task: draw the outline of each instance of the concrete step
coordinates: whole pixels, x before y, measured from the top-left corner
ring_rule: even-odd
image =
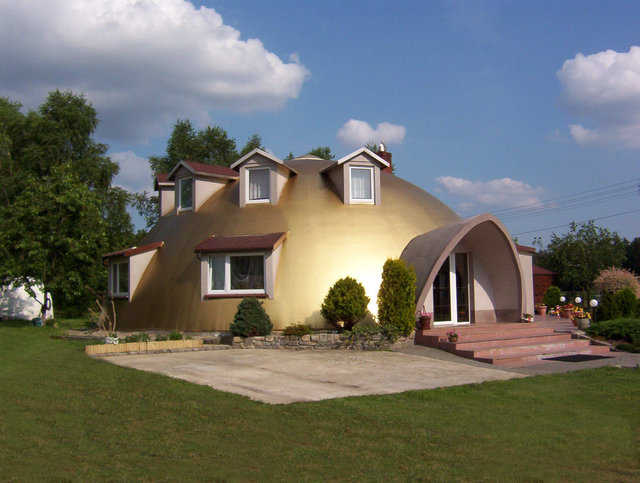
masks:
[[[527,345],[500,347],[494,347],[477,350],[460,351],[456,351],[457,354],[467,357],[477,359],[517,357],[540,354],[550,354],[562,352],[576,352],[588,348],[590,344],[590,340],[574,339],[559,342],[555,342]]]
[[[548,358],[575,355],[601,355],[603,356],[610,355],[610,349],[606,346],[601,346],[591,345],[578,351],[572,351],[541,354],[534,354],[516,357],[479,358],[478,361],[488,363],[502,367],[519,367],[532,365],[542,363]]]
[[[441,343],[442,348],[451,352],[455,352],[463,350],[469,351],[470,350],[475,351],[490,348],[497,347],[518,346],[567,341],[571,340],[571,334],[551,334],[545,333],[541,335],[535,335],[523,337],[515,336],[505,337],[498,339],[463,341],[464,342],[451,343],[447,341]]]

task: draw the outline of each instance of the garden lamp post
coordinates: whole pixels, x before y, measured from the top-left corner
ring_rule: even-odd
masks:
[[[592,317],[594,324],[596,320],[595,317],[596,317],[595,310],[598,305],[598,301],[595,299],[591,299],[589,303],[590,306],[592,311]]]
[[[564,304],[564,303],[566,300],[565,296],[561,296],[559,300],[560,300],[560,302]]]

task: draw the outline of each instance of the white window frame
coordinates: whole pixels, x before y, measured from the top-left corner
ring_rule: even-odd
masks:
[[[195,194],[195,183],[193,177],[185,177],[177,179],[177,212],[186,211],[192,211],[193,209]],[[182,207],[182,183],[186,181],[190,181],[192,183],[192,187],[191,206],[189,207]]]
[[[231,252],[227,253],[218,253],[210,254],[207,258],[207,295],[265,295],[267,284],[267,267],[266,262],[267,256],[266,252]],[[244,256],[262,256],[263,260],[263,289],[255,289],[231,290],[231,274],[230,261],[231,257],[241,257]],[[220,257],[225,256],[225,269],[224,290],[211,290],[212,272],[212,258],[217,256]]]
[[[271,203],[271,169],[268,167],[253,167],[251,168],[246,168],[246,177],[245,198],[247,204]],[[261,170],[266,170],[268,173],[268,197],[254,200],[250,198],[250,173],[253,171],[258,171]]]
[[[375,182],[374,178],[375,174],[375,169],[370,166],[360,166],[357,165],[353,166],[349,166],[349,198],[351,204],[375,204]],[[361,169],[369,170],[370,172],[371,194],[371,198],[366,199],[362,198],[353,198],[352,170]]]
[[[115,262],[111,263],[109,273],[109,288],[112,296],[121,297],[129,295],[129,289],[125,292],[120,290],[120,270],[122,265],[127,265],[127,271],[128,287],[130,284],[130,260],[122,260],[124,261]]]

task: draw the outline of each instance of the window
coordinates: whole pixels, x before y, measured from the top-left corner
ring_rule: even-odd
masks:
[[[116,263],[111,264],[110,277],[111,294],[114,296],[128,296],[129,288],[129,261]]]
[[[270,201],[270,168],[254,168],[252,169],[248,169],[248,176],[249,180],[248,187],[248,194],[247,198],[248,202],[258,203]]]
[[[265,294],[265,259],[264,254],[241,254],[243,255],[222,254],[209,256],[209,286],[208,293],[213,294]]]
[[[350,167],[350,185],[351,203],[374,203],[374,196],[373,167]]]
[[[192,209],[193,205],[193,178],[183,178],[179,180],[178,199],[178,210],[188,210]]]

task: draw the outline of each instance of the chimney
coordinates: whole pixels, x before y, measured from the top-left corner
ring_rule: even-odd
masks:
[[[389,167],[386,167],[381,170],[384,171],[391,173],[393,171],[392,158],[392,153],[389,152],[385,150],[385,145],[381,142],[379,148],[376,153],[377,155],[389,163]]]

